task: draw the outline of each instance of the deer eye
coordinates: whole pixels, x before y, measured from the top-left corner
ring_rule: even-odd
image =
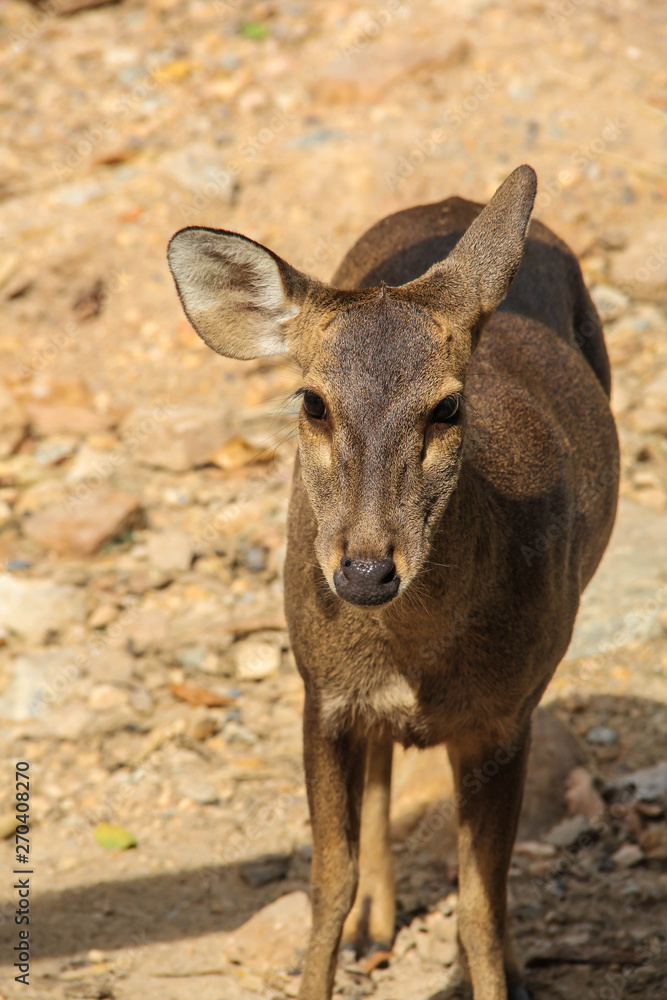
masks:
[[[315,393],[310,391],[306,391],[303,396],[303,403],[306,413],[312,418],[318,420],[324,420],[326,417],[326,406],[323,399]]]
[[[453,393],[440,401],[431,413],[430,420],[430,424],[445,424],[454,422],[459,412],[459,397]]]

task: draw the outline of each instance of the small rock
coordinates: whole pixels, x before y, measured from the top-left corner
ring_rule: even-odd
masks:
[[[441,940],[436,936],[432,934],[423,932],[415,934],[415,941],[418,953],[424,961],[436,963],[439,965],[448,966],[453,964],[457,955],[457,947],[455,942]]]
[[[281,658],[280,644],[274,640],[266,639],[248,638],[235,643],[231,649],[230,654],[235,670],[236,677],[240,680],[261,680],[277,674],[280,668]]]
[[[47,548],[60,553],[72,553],[80,555],[89,555],[97,551],[104,542],[117,536],[137,522],[139,513],[139,501],[135,495],[109,488],[99,488],[89,491],[80,501],[75,496],[62,503],[49,504],[23,522],[23,530],[26,535]]]
[[[78,442],[78,438],[71,436],[63,435],[49,438],[37,445],[34,450],[33,455],[37,463],[42,466],[49,467],[57,465],[70,456],[74,451]]]
[[[648,828],[640,837],[640,846],[646,857],[650,859],[658,859],[662,860],[667,859],[667,826],[661,825]]]
[[[57,585],[48,581],[35,579],[25,580],[15,578],[8,574],[0,574],[0,626],[18,633],[34,644],[43,644],[50,632],[59,632],[74,622],[82,622],[85,618],[85,594],[80,588],[69,585]]]
[[[626,869],[634,866],[638,864],[643,860],[644,856],[642,849],[637,844],[624,844],[611,856],[611,860],[617,868]]]
[[[661,434],[667,436],[667,413],[663,410],[646,406],[642,406],[631,411],[628,416],[633,429],[640,433],[652,433]]]
[[[587,741],[593,745],[598,746],[610,746],[615,745],[618,741],[618,735],[614,730],[608,727],[600,727],[592,727],[586,734]]]
[[[255,745],[258,741],[258,737],[241,723],[233,719],[226,723],[223,732],[224,737],[227,743],[239,743],[249,745]]]
[[[255,888],[277,881],[285,879],[288,873],[291,859],[291,855],[273,855],[258,860],[254,860],[241,864],[240,869],[243,879],[250,885]]]
[[[222,445],[226,436],[225,419],[221,413],[215,410],[191,407],[167,409],[161,408],[135,410],[122,426],[123,438],[127,449],[136,460],[146,465],[177,472],[181,472],[207,464]]]
[[[189,732],[193,739],[203,742],[218,731],[220,727],[220,723],[218,719],[208,714],[202,714],[191,719],[188,726]]]
[[[219,795],[217,789],[211,784],[195,776],[183,777],[179,782],[178,786],[180,794],[189,798],[201,805],[210,805],[219,802]]]
[[[151,532],[147,544],[149,560],[153,566],[162,571],[173,572],[187,571],[191,566],[194,553],[192,539],[186,532],[175,531]]]
[[[133,621],[129,622],[127,626],[118,637],[118,641],[123,645],[127,643],[130,650],[135,656],[140,656],[152,649],[155,650],[164,648],[169,624],[172,616],[164,609],[156,608],[144,611]]]
[[[618,792],[631,792],[640,800],[651,802],[667,798],[667,761],[663,761],[653,766],[636,771],[629,774],[622,775],[607,782],[607,787]]]
[[[565,849],[574,845],[577,841],[579,837],[589,830],[590,826],[589,821],[586,816],[578,815],[563,820],[552,828],[544,837],[545,841],[556,847]]]
[[[200,670],[207,654],[207,648],[203,645],[190,646],[185,647],[175,652],[175,657],[179,664],[186,669],[195,670]]]
[[[130,689],[128,693],[129,704],[133,709],[141,714],[146,715],[150,714],[154,708],[154,702],[148,690],[141,685],[133,685]]]
[[[103,683],[94,686],[88,698],[88,705],[94,711],[102,712],[126,707],[128,703],[127,693],[120,688],[111,684]]]
[[[189,191],[191,198],[196,206],[196,197],[201,197],[200,192],[207,192],[204,196],[207,201],[214,203],[232,204],[235,199],[238,187],[237,175],[227,168],[221,158],[219,148],[211,143],[199,141],[188,144],[187,148],[163,154],[156,162],[155,169]]]
[[[85,482],[92,486],[96,486],[109,479],[123,463],[124,455],[118,446],[115,450],[109,449],[96,448],[84,443],[77,452],[65,477],[67,483],[76,484]]]
[[[254,546],[245,553],[244,559],[244,563],[247,569],[251,572],[261,572],[266,568],[267,560],[267,554],[265,549],[257,546]]]
[[[86,407],[29,403],[26,408],[30,419],[32,431],[36,436],[46,436],[57,433],[70,433],[82,436],[107,429],[113,425],[115,421],[114,417],[108,414],[100,414]]]
[[[100,603],[92,613],[88,620],[88,625],[94,629],[105,627],[111,623],[118,615],[118,608],[112,603]]]
[[[259,973],[275,972],[279,970],[300,967],[303,959],[302,950],[306,943],[311,921],[311,909],[307,894],[301,890],[280,897],[257,913],[229,937],[223,945],[223,949],[230,961],[243,965]]]
[[[611,321],[618,318],[626,309],[628,305],[628,297],[612,286],[603,284],[597,284],[591,290],[591,296],[603,323]]]
[[[663,248],[667,239],[667,221],[651,222],[641,231],[636,233],[628,247],[611,257],[611,272],[614,283],[632,297],[643,299],[663,299],[667,286],[667,256],[664,252]]]

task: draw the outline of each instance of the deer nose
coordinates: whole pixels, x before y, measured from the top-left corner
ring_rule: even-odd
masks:
[[[371,606],[382,604],[392,599],[398,591],[400,582],[393,559],[389,558],[378,560],[363,560],[341,556],[340,566],[334,573],[334,585],[339,596],[350,603]]]

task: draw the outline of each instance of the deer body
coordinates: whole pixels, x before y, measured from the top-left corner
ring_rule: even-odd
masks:
[[[186,229],[171,242],[170,261],[186,311],[203,338],[219,352],[247,358],[283,348],[304,372],[304,400],[288,527],[285,596],[291,643],[305,684],[304,757],[313,835],[312,899],[313,924],[300,995],[303,1000],[329,1000],[340,938],[359,949],[391,947],[396,910],[388,826],[392,742],[423,747],[446,742],[455,775],[459,816],[459,934],[462,963],[477,1000],[523,1000],[528,997],[506,930],[506,880],[522,795],[532,712],[569,644],[581,592],[596,569],[609,537],[615,513],[618,469],[617,439],[609,405],[609,367],[599,322],[574,257],[563,243],[536,222],[524,238],[535,190],[534,173],[527,166],[514,171],[486,208],[456,198],[393,215],[371,229],[347,255],[329,287],[299,274],[270,252],[234,234]],[[480,787],[473,775],[486,765],[491,778]]]

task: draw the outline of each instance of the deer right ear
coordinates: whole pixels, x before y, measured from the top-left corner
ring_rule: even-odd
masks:
[[[168,246],[168,262],[186,315],[201,338],[216,352],[228,357],[246,360],[273,354],[283,354],[289,352],[287,332],[288,322],[297,316],[310,289],[316,282],[295,269],[269,250],[240,234],[198,227],[188,227],[175,234]]]

